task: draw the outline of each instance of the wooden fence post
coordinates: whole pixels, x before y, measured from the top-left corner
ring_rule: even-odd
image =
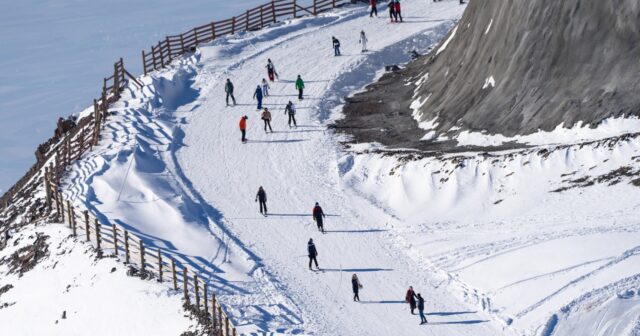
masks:
[[[143,68],[143,72],[145,76],[147,75],[147,71],[146,60],[145,52],[146,51],[142,50],[142,60]]]
[[[336,6],[336,0],[332,0],[332,8],[335,8]]]
[[[181,52],[184,53],[185,51],[184,43],[183,34],[180,34],[180,38]],[[197,39],[196,41],[196,46],[197,44]],[[195,34],[195,29],[194,32]]]
[[[125,230],[124,232],[124,236],[125,254],[125,264],[129,264],[130,260],[129,238],[129,235],[128,230]]]
[[[142,239],[139,239],[140,258],[141,268],[141,272],[144,272],[145,270],[145,248]]]
[[[203,282],[203,298],[204,310],[205,315],[207,315],[209,314],[208,305],[208,295],[207,284]]]
[[[234,34],[235,33],[235,29],[236,17],[234,17],[236,16],[232,17],[232,29],[231,34]]]
[[[67,201],[67,217],[69,228],[72,228],[72,218],[71,209],[71,205],[70,201]]]
[[[158,43],[158,46],[160,54],[160,67],[163,68],[164,68],[164,54],[162,46],[162,42],[160,40]]]
[[[89,219],[89,215],[87,210],[84,211],[85,229],[86,237],[86,241],[90,241],[90,230]]]
[[[170,60],[166,63],[170,63],[172,60],[172,53],[171,46],[168,35],[165,39],[165,43],[167,44],[167,48],[169,59]]]
[[[230,324],[229,319],[226,315],[225,318],[225,336],[228,336],[229,334]]]
[[[185,267],[183,267],[183,290],[184,298],[186,302],[189,302],[188,289],[188,273],[187,275],[188,269]]]
[[[65,219],[65,217],[64,219],[65,213],[65,205],[64,200],[62,194],[63,193],[58,193],[58,194],[61,210],[60,220],[63,224]]]
[[[296,18],[297,18],[297,0],[293,0],[293,17]]]
[[[112,231],[114,242],[114,249],[115,253],[114,253],[117,258],[118,254],[118,237],[117,228],[115,224],[112,224]]]
[[[272,20],[274,24],[277,20],[275,8],[275,1],[271,1]]]
[[[211,304],[212,310],[212,325],[215,333],[215,329],[217,328],[218,322],[217,322],[218,320],[216,316],[216,300],[215,293],[213,293],[212,296],[212,300]],[[217,332],[216,333],[217,335]]]
[[[73,236],[75,237],[77,236],[76,221],[75,214],[75,210],[73,206],[71,204],[70,207],[70,214],[72,229]]]
[[[95,228],[96,234],[96,242],[97,246],[98,254],[101,255],[101,241],[100,224],[97,218],[95,218],[94,221]]]
[[[157,251],[158,262],[158,266],[159,282],[162,282],[163,280],[163,267],[162,256],[160,248],[158,248]]]
[[[63,214],[61,207],[60,201],[59,194],[56,190],[54,193],[54,197],[56,204],[56,212],[57,210],[56,216],[56,220],[58,220],[58,222]]]
[[[119,79],[119,74],[118,63],[115,63],[114,66],[114,73],[113,77],[114,85],[113,83],[112,93],[116,101],[117,100],[119,99],[119,84],[120,86]]]
[[[194,272],[194,280],[195,296],[196,306],[199,311],[200,308],[200,302],[199,287],[198,274]]]
[[[212,36],[212,40],[215,40],[216,36],[215,31],[215,22],[212,22],[211,25]]]
[[[155,54],[155,46],[152,46],[151,48],[151,52],[153,64],[153,69],[156,70],[157,70],[157,62]]]
[[[261,6],[260,7],[260,28],[264,27],[264,5],[263,5]]]
[[[175,262],[174,258],[172,256],[171,261],[171,268],[172,272],[173,284],[174,290],[178,290],[177,281],[176,269]]]
[[[68,132],[68,134],[65,138],[64,142],[65,150],[65,166],[69,166],[71,161],[71,152],[70,139],[70,135]]]
[[[43,178],[43,182],[45,189],[46,195],[46,199],[47,211],[50,213],[52,211],[52,207],[51,190],[49,178],[49,168],[45,166],[45,172]]]
[[[92,146],[97,145],[99,139],[100,125],[100,114],[97,99],[94,99],[94,131],[92,143]]]
[[[246,18],[246,21],[245,30],[249,30],[250,18],[250,14],[249,16],[250,11],[248,9],[245,14]]]
[[[222,332],[224,321],[223,323],[223,318],[222,309],[219,303],[218,306],[218,319],[219,327],[221,330]]]
[[[313,15],[316,16],[317,14],[317,10],[316,6],[317,0],[313,0]]]

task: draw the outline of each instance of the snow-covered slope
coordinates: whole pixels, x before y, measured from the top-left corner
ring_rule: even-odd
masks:
[[[339,142],[345,139],[325,127],[339,116],[344,97],[359,90],[379,74],[387,62],[407,60],[413,48],[423,49],[442,38],[465,8],[456,1],[437,2],[410,0],[403,2],[404,24],[389,24],[382,10],[380,18],[369,18],[363,6],[351,6],[314,18],[298,19],[261,30],[219,40],[172,64],[169,68],[144,78],[143,90],[130,89],[114,107],[100,145],[73,166],[62,187],[66,197],[87,208],[105,223],[116,222],[143,236],[147,245],[164,247],[214,285],[233,322],[242,333],[262,333],[336,335],[453,335],[570,334],[575,329],[609,334],[619,331],[632,335],[638,324],[637,313],[618,314],[611,311],[637,311],[638,273],[636,256],[639,237],[637,192],[638,152],[637,135],[586,144],[551,146],[495,155],[471,153],[454,157],[372,154],[377,145],[361,144],[345,152]],[[265,134],[251,94],[265,74],[266,58],[274,60],[280,77],[272,86],[264,105],[272,111],[274,133]],[[419,325],[419,318],[410,314],[403,295],[410,284],[426,298],[427,325]],[[317,244],[322,271],[307,270],[306,243],[311,237]],[[319,201],[327,214],[324,235],[317,231],[310,215],[314,203]],[[297,103],[298,128],[287,128],[283,108],[290,99]],[[270,216],[262,217],[254,200],[259,185],[267,190]],[[224,83],[227,77],[233,79],[238,106],[225,108]],[[360,304],[352,301],[350,277],[355,273],[363,284]],[[306,82],[305,100],[298,102],[293,82],[299,73]],[[248,143],[241,144],[238,120],[248,114]],[[368,33],[370,52],[362,54],[357,42],[360,29]],[[330,47],[331,35],[341,39],[343,56],[335,58]]]

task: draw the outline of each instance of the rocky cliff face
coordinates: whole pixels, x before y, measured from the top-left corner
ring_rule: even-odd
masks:
[[[413,101],[414,115],[421,122],[436,120],[436,129],[440,134],[461,129],[503,134],[509,136],[553,129],[561,123],[568,128],[579,121],[594,125],[608,117],[636,115],[640,114],[640,3],[636,0],[601,1],[567,0],[562,1],[540,0],[517,1],[507,0],[471,1],[458,25],[443,42],[428,55],[409,64],[400,74],[404,80],[394,80],[392,85],[402,86],[409,82],[403,93],[376,106],[368,103],[368,113],[386,113],[391,108],[405,113]],[[376,85],[366,92],[352,98],[345,108],[346,119],[337,125],[349,128],[350,120],[363,103],[373,96],[380,96],[388,87]]]

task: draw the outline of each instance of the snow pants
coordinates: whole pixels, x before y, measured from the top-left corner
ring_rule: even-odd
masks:
[[[298,89],[299,92],[298,99],[301,100],[303,99],[303,89],[302,88]]]
[[[273,131],[270,124],[270,119],[263,119],[264,121],[264,129],[265,133],[267,130],[267,126],[272,133],[273,133]]]
[[[421,323],[427,323],[427,320],[424,314],[424,310],[419,310],[419,314],[421,319]]]
[[[273,82],[274,80],[274,71],[270,70],[268,70],[268,74],[269,80]]]
[[[241,140],[242,142],[246,142],[246,130],[242,129],[241,130],[242,136]]]
[[[374,13],[376,17],[378,16],[377,11],[377,7],[375,6],[371,6],[370,17],[373,17]]]
[[[236,105],[236,101],[234,95],[233,97],[233,93],[227,92],[226,95],[226,104],[228,107],[229,103],[229,97],[231,97],[234,105]]]
[[[340,56],[340,50],[339,48],[341,47],[337,46],[334,46],[334,56]]]
[[[258,98],[257,99],[257,108],[258,110],[262,109],[262,97]]]
[[[263,214],[267,214],[267,208],[266,201],[259,200],[260,208],[260,213]]]
[[[313,263],[314,261],[317,268],[319,267],[318,264],[316,257],[317,256],[311,256],[310,254],[309,259],[309,268],[311,269],[312,265],[312,261]]]
[[[292,121],[294,125],[295,126],[297,127],[295,116],[295,114],[291,114],[291,113],[287,116],[289,116],[288,121],[288,125],[291,126]]]
[[[320,215],[319,217],[316,217],[315,220],[317,224],[318,229],[322,232],[324,232],[323,221],[323,219]]]

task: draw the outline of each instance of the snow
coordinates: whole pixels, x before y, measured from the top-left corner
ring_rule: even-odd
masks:
[[[604,139],[629,133],[640,132],[640,118],[635,117],[612,117],[604,120],[593,128],[588,125],[584,125],[580,121],[570,128],[566,128],[561,124],[557,126],[554,130],[549,132],[540,130],[534,133],[526,135],[519,135],[512,137],[508,137],[498,134],[486,134],[481,132],[463,131],[456,137],[459,145],[498,146],[508,142],[514,142],[532,145],[543,145],[565,143],[576,143]]]
[[[263,4],[265,0],[216,1],[202,0],[181,1],[177,0],[159,0],[151,2],[143,0],[95,0],[89,1],[67,0],[4,1],[0,17],[0,44],[2,48],[0,55],[0,116],[0,190],[7,189],[35,162],[34,151],[38,144],[51,137],[58,117],[78,112],[99,96],[103,78],[113,73],[113,65],[120,57],[124,57],[125,67],[133,74],[142,73],[141,50],[147,49],[168,34],[176,34],[215,20],[223,20],[242,13],[248,9]],[[304,5],[309,1],[301,0],[299,4]]]
[[[72,166],[63,186],[65,197],[86,208],[105,223],[120,223],[143,237],[146,245],[168,249],[181,264],[188,265],[215,287],[216,295],[241,333],[315,334],[320,335],[572,335],[575,329],[593,334],[633,332],[639,328],[637,293],[640,283],[637,243],[640,239],[640,188],[629,183],[637,177],[602,178],[621,167],[640,172],[640,144],[637,137],[584,144],[580,141],[608,138],[637,128],[637,119],[610,119],[594,130],[579,127],[539,133],[517,139],[540,147],[494,154],[466,153],[421,157],[412,153],[391,155],[373,154],[367,150],[384,149],[380,144],[357,144],[344,151],[341,137],[325,127],[339,116],[343,97],[362,89],[391,58],[395,62],[415,44],[428,45],[432,38],[442,38],[465,8],[456,2],[409,1],[403,2],[403,11],[425,16],[402,24],[386,24],[386,18],[371,19],[363,6],[349,6],[315,18],[295,19],[264,30],[221,39],[175,62],[167,69],[142,78],[144,89],[128,88],[120,102],[114,105],[100,144]],[[274,134],[264,134],[251,94],[263,76],[267,57],[273,60],[280,74],[264,104],[272,111]],[[420,326],[402,299],[410,284],[426,297],[427,326]],[[157,314],[175,310],[179,302],[166,287],[139,281],[141,287],[169,302]],[[310,237],[317,243],[321,271],[307,270],[306,244]],[[324,234],[317,232],[309,212],[318,201],[327,215]],[[225,107],[223,85],[227,77],[233,79],[238,107]],[[296,103],[298,128],[287,128],[283,108],[290,99]],[[266,189],[270,214],[262,217],[254,200],[259,185]],[[350,277],[355,272],[364,286],[359,304],[352,301]],[[298,102],[292,82],[299,73],[305,81],[305,100]],[[248,143],[242,145],[237,125],[241,115],[248,115]],[[361,54],[357,41],[362,28],[368,33],[371,53]],[[469,141],[493,143],[507,139],[466,132]],[[344,56],[332,57],[330,36],[341,39]],[[178,331],[187,326],[177,313],[172,322]],[[594,181],[592,186],[569,188],[581,181]],[[428,130],[436,127],[436,118],[420,126]],[[0,318],[9,319],[19,313],[6,314],[0,309]],[[455,34],[455,27],[442,49]]]
[[[493,76],[489,76],[491,77],[486,78],[482,88],[483,90],[489,87],[495,87],[495,80]]]
[[[487,27],[484,34],[487,35],[489,33],[491,26],[493,22],[493,19],[491,19],[488,25],[487,26]]]
[[[185,317],[181,305],[181,294],[153,281],[146,281],[126,276],[124,265],[112,258],[96,259],[95,252],[91,246],[69,236],[69,230],[63,224],[47,224],[36,226],[29,226],[14,234],[7,247],[0,252],[0,259],[33,242],[37,233],[48,235],[49,257],[21,277],[8,271],[7,265],[0,265],[0,287],[10,284],[14,287],[0,296],[0,305],[9,304],[0,310],[0,324],[5,335],[83,335],[89,333],[93,335],[129,335],[134,334],[177,335],[188,330],[192,322]],[[66,311],[66,319],[61,317]]]
[[[437,51],[436,54],[437,55],[444,51],[448,45],[453,39],[454,38],[457,31],[457,25],[450,34],[448,38],[441,46]]]

